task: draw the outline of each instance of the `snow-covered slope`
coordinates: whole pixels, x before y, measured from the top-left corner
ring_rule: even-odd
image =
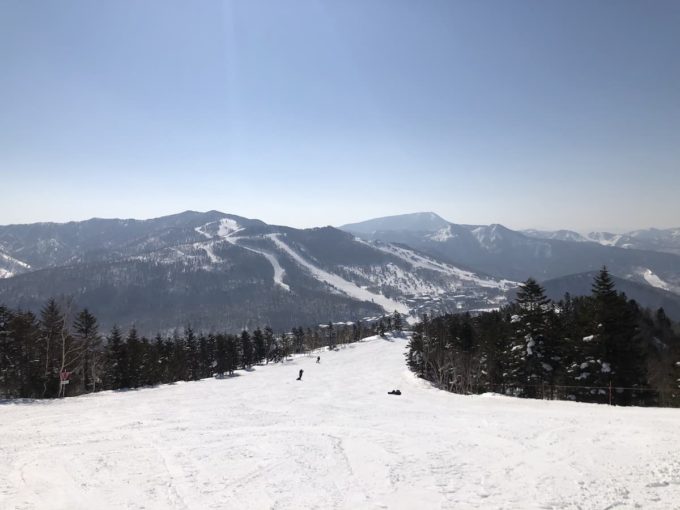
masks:
[[[587,242],[590,240],[577,232],[569,230],[548,231],[529,229],[520,231],[527,236],[542,239],[549,239],[580,242]]]
[[[372,339],[335,352],[322,352],[320,365],[310,356],[226,378],[49,401],[0,405],[0,508],[72,510],[142,509],[150,510],[197,509],[461,509],[484,508],[525,509],[551,508],[572,509],[674,509],[680,500],[680,410],[611,407],[576,403],[521,400],[497,396],[459,396],[436,390],[407,371],[404,364],[405,339]],[[401,397],[386,395],[394,387],[402,391]],[[304,369],[303,381],[295,381],[299,369]]]
[[[7,254],[0,250],[0,278],[9,278],[17,274],[20,274],[31,269],[30,265]]]

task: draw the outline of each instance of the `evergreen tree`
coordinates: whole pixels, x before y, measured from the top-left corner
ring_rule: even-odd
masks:
[[[261,329],[259,328],[256,328],[253,333],[254,362],[255,363],[261,363],[267,356],[267,347],[265,342],[265,338]]]
[[[403,322],[401,314],[396,310],[395,310],[392,316],[392,323],[394,331],[401,332],[403,329]]]
[[[225,370],[229,375],[233,375],[235,370],[238,368],[240,362],[239,355],[239,344],[236,337],[232,335],[227,335],[225,343]]]
[[[200,366],[198,341],[193,330],[190,326],[186,326],[184,333],[184,339],[185,353],[187,366],[186,375],[189,380],[196,380],[200,378]]]
[[[544,382],[552,380],[552,374],[555,369],[554,352],[554,344],[549,334],[551,316],[554,312],[550,301],[545,295],[544,289],[533,278],[529,278],[519,288],[516,301],[515,314],[510,320],[514,325],[514,332],[513,339],[509,347],[507,370],[508,375],[507,382],[517,385],[517,393],[533,398],[542,395],[541,389]]]
[[[199,353],[200,377],[203,378],[212,376],[214,367],[214,361],[215,339],[214,335],[211,334],[207,336],[201,335],[199,339]]]
[[[11,311],[0,304],[0,395],[7,398],[11,398],[19,395],[21,382],[22,354],[21,344],[19,344],[12,330],[12,325],[14,317]]]
[[[13,343],[19,347],[20,355],[18,364],[15,368],[14,372],[18,378],[19,396],[27,398],[37,398],[42,396],[43,388],[42,380],[43,364],[41,357],[43,350],[40,340],[40,333],[38,321],[35,315],[31,312],[16,311],[11,317],[11,323],[9,329],[14,339]]]
[[[592,290],[594,317],[589,353],[590,385],[600,387],[596,394],[601,395],[600,401],[606,401],[609,392],[601,388],[611,385],[617,388],[645,388],[647,359],[641,345],[636,323],[637,307],[627,302],[625,295],[617,294],[614,283],[604,266],[595,279]],[[624,405],[643,399],[643,395],[637,394],[632,390],[615,390],[615,402]]]
[[[270,360],[274,359],[272,355],[274,350],[274,336],[272,328],[270,326],[266,326],[264,330],[264,340],[267,354],[266,359],[266,363],[269,363]]]
[[[126,346],[123,341],[122,335],[118,327],[114,325],[107,340],[107,356],[106,377],[108,387],[112,389],[117,389],[129,387],[128,360]]]
[[[254,354],[253,343],[250,335],[247,330],[243,330],[240,337],[241,351],[241,363],[243,368],[248,369],[252,366],[254,358]]]
[[[331,321],[329,321],[327,326],[328,342],[329,349],[333,349],[335,348],[334,329],[333,325]]]
[[[386,328],[385,324],[382,319],[381,319],[378,324],[377,329],[379,336],[384,337],[385,337],[386,332]]]
[[[54,396],[58,395],[60,381],[59,376],[59,347],[65,327],[65,319],[64,315],[57,304],[55,299],[51,298],[41,311],[40,326],[40,340],[43,347],[43,352],[41,357],[44,368],[41,380],[43,388],[41,397]],[[54,390],[49,390],[51,386]]]
[[[133,325],[129,331],[126,341],[126,358],[127,366],[124,373],[128,384],[124,387],[136,388],[140,386],[141,382],[141,368],[143,355],[141,341],[135,326]]]
[[[101,377],[100,373],[103,356],[102,347],[102,341],[97,320],[87,309],[83,309],[75,318],[73,326],[73,334],[76,339],[81,345],[84,351],[82,362],[82,382],[84,390],[94,392],[101,381]]]
[[[227,339],[225,334],[217,334],[215,340],[215,371],[221,378],[227,371]]]

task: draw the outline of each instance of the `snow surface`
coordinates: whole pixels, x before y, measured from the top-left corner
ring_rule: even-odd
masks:
[[[343,293],[353,298],[363,301],[371,301],[382,307],[387,313],[391,313],[396,310],[400,313],[409,315],[411,309],[405,304],[387,297],[381,294],[372,292],[353,283],[337,275],[324,270],[316,266],[302,257],[283,241],[278,234],[269,234],[268,237],[274,241],[278,248],[285,252],[297,263],[308,271],[313,277],[334,287]]]
[[[4,261],[10,265],[4,268],[0,267],[0,279],[9,278],[13,277],[16,273],[17,267],[23,269],[29,269],[32,267],[30,265],[7,254],[1,251],[0,252],[0,261]]]
[[[131,391],[107,392],[73,399],[0,404],[0,509],[159,509],[466,509],[606,509],[678,509],[680,500],[680,409],[610,407],[602,405],[515,399],[496,395],[460,396],[437,390],[407,371],[404,364],[405,339],[373,339],[333,352],[321,352],[321,364],[315,364],[315,355],[255,369],[232,378],[203,380]],[[388,390],[401,389],[402,396],[388,396]],[[304,371],[303,381],[295,381],[301,367]]]
[[[3,252],[0,252],[0,258],[1,258],[10,263],[15,264],[25,269],[30,269],[31,267],[29,264],[15,258]]]
[[[221,218],[218,230],[218,236],[223,237],[227,237],[244,229],[234,220],[229,218],[228,218]]]
[[[604,246],[610,246],[615,247],[624,236],[620,234],[612,234],[605,232],[589,232],[586,237],[592,241],[600,244]]]
[[[448,226],[437,231],[433,234],[426,236],[431,240],[439,242],[444,242],[450,239],[455,237],[451,230],[451,225]]]
[[[644,269],[642,272],[642,276],[648,284],[654,287],[669,291],[672,290],[670,285],[659,277],[649,269]]]

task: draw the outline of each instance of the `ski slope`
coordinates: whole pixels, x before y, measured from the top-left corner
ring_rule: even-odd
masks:
[[[322,352],[320,365],[309,356],[226,378],[49,401],[0,404],[0,509],[384,509],[553,509],[667,509],[680,508],[680,410],[624,408],[575,403],[519,400],[497,396],[457,396],[440,391],[413,377],[404,366],[405,339],[386,340],[374,338],[335,352]],[[401,389],[402,397],[386,395],[393,388]],[[303,381],[295,381],[300,368],[304,369]]]
[[[355,299],[373,302],[382,307],[387,314],[396,311],[402,314],[408,315],[410,311],[409,307],[403,303],[389,298],[381,294],[375,293],[359,286],[354,283],[344,279],[340,276],[321,269],[305,259],[284,242],[278,234],[271,234],[267,236],[273,240],[277,247],[287,254],[299,265],[305,268],[315,278],[332,286],[341,292]]]

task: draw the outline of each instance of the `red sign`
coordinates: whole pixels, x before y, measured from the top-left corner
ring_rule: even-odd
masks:
[[[63,381],[68,381],[70,377],[71,373],[72,372],[62,371],[60,374],[60,380]]]

